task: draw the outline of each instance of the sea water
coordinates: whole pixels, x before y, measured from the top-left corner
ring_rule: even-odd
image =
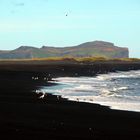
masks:
[[[50,93],[58,95],[60,95],[65,98],[67,98],[70,100],[72,100],[84,102],[97,103],[99,104],[108,106],[113,109],[127,110],[132,111],[136,111],[140,112],[140,70],[136,70],[138,71],[131,71],[123,72],[119,71],[114,73],[102,74],[98,75],[94,77],[62,77],[53,79],[53,83],[56,83],[55,86],[51,86],[41,87],[41,90],[46,93]]]

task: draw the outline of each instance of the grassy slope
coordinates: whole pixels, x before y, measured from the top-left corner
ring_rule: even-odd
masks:
[[[55,57],[62,56],[62,57],[67,56],[80,57],[80,56],[84,57],[91,56],[99,56],[111,58],[118,58],[126,56],[127,51],[128,52],[127,48],[122,48],[116,47],[111,44],[106,44],[100,45],[102,44],[97,44],[97,47],[96,44],[92,43],[85,43],[80,45],[79,45],[75,47],[76,46],[70,47],[57,48],[55,47],[45,47],[38,49],[38,52],[37,50],[33,50],[33,58],[51,57]]]
[[[0,64],[2,63],[6,63],[8,62],[12,63],[16,62],[14,63],[18,62],[19,64],[23,62],[23,63],[26,62],[24,63],[28,62],[26,63],[38,62],[36,63],[42,62],[49,63],[53,62],[60,63],[58,62],[70,63],[68,62],[72,63],[70,62],[75,63],[77,63],[86,62],[84,63],[88,62],[86,63],[91,62],[140,62],[140,59],[138,58],[119,58],[111,59],[104,57],[51,57],[47,58],[47,57],[45,58],[33,58],[29,59],[31,58],[27,59],[0,59]]]

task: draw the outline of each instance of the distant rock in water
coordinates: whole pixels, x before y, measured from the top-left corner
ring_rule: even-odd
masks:
[[[22,59],[37,58],[54,57],[72,56],[73,57],[89,57],[87,56],[97,57],[99,56],[111,58],[128,58],[129,56],[129,52],[128,48],[120,47],[115,46],[113,43],[101,41],[95,41],[91,42],[87,42],[76,46],[66,47],[55,47],[43,46],[42,48],[38,48],[29,46],[22,46],[14,50],[8,51],[0,51],[0,59]]]

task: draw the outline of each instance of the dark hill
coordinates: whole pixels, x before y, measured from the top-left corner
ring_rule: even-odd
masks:
[[[129,57],[129,53],[128,48],[124,48],[115,46],[113,43],[101,41],[94,41],[92,42],[87,42],[76,46],[68,47],[53,47],[43,46],[42,48],[38,48],[29,46],[22,46],[14,50],[10,51],[0,51],[0,59],[25,59],[36,58],[53,57],[67,56],[80,57],[97,56],[95,57],[99,56],[111,58],[125,58]]]

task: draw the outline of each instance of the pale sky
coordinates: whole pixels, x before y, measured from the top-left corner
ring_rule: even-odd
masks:
[[[59,46],[57,47],[77,45],[85,42],[97,40],[101,40],[111,42],[118,46],[123,47],[128,47],[130,51],[130,57],[140,57],[140,0],[0,0],[0,50],[11,50],[19,47],[23,45],[38,47],[42,47],[43,45],[50,46]]]

